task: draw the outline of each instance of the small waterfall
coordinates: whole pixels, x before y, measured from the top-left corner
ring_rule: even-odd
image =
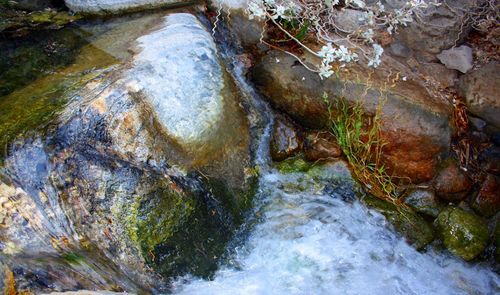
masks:
[[[345,162],[341,161],[315,166],[306,172],[285,174],[274,168],[269,154],[269,144],[274,121],[273,111],[247,78],[243,61],[244,51],[223,23],[219,24],[214,36],[222,60],[236,85],[250,123],[252,162],[259,174],[258,187],[253,204],[236,233],[237,222],[225,211],[217,194],[209,189],[201,172],[184,173],[160,160],[136,161],[113,150],[111,141],[105,127],[107,116],[115,116],[118,110],[130,107],[133,102],[116,100],[105,114],[81,111],[80,100],[71,105],[69,114],[60,118],[63,122],[45,134],[19,142],[7,160],[6,169],[0,171],[0,191],[8,190],[9,198],[0,197],[0,205],[13,212],[16,232],[8,232],[9,237],[15,237],[20,249],[9,248],[0,237],[0,266],[8,265],[19,279],[18,289],[50,291],[83,289],[128,291],[137,293],[218,294],[492,294],[500,292],[500,278],[488,266],[468,264],[449,255],[431,250],[420,254],[395,233],[382,215],[366,207],[356,199],[357,187]],[[145,228],[138,221],[160,224],[171,215],[161,211],[151,219],[145,214],[172,196],[171,191],[177,192],[181,216],[188,205],[195,204],[199,210],[176,229],[174,243],[158,242],[153,249],[140,249],[144,241],[137,238],[137,232]],[[186,260],[172,262],[182,250]],[[200,13],[199,18],[210,28],[210,22]],[[98,91],[106,91],[108,85],[103,85]],[[156,231],[146,227],[145,233]],[[181,275],[170,282],[166,279]]]
[[[271,109],[262,99],[245,77],[243,65],[238,60],[238,46],[221,37],[230,33],[220,22],[215,34],[224,59],[231,73],[244,93],[248,104],[256,114],[258,130],[260,137],[259,146],[255,149],[257,162],[261,167],[260,188],[254,200],[254,209],[248,216],[242,231],[229,246],[232,254],[211,281],[186,276],[174,282],[173,291],[177,294],[399,294],[494,294],[500,292],[500,278],[488,266],[468,264],[450,255],[430,250],[425,253],[420,253],[410,246],[392,230],[390,225],[381,214],[364,206],[356,197],[356,186],[345,163],[341,161],[304,173],[283,174],[272,168],[269,158],[269,138],[273,120]]]

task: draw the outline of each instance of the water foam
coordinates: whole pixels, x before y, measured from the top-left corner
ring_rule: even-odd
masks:
[[[419,253],[391,230],[383,216],[365,207],[358,201],[346,201],[338,191],[339,184],[328,190],[321,186],[327,183],[310,179],[305,174],[285,175],[272,171],[262,177],[260,196],[255,214],[261,218],[242,247],[237,249],[233,265],[221,267],[212,282],[193,278],[183,278],[174,284],[175,292],[179,294],[403,294],[494,294],[500,290],[500,281],[498,276],[486,267],[468,264],[446,254],[433,252]],[[298,185],[307,188],[303,191],[294,189]]]

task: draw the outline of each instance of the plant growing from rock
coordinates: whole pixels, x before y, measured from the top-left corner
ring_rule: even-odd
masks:
[[[358,181],[361,182],[369,193],[378,198],[399,206],[404,206],[399,197],[397,186],[394,182],[392,177],[386,172],[386,168],[382,162],[382,152],[384,144],[380,134],[380,115],[383,102],[382,100],[373,116],[368,116],[364,111],[360,102],[350,106],[344,99],[338,97],[332,105],[325,92],[323,98],[328,107],[331,131],[337,139],[338,143],[350,164],[354,174]]]
[[[430,5],[441,5],[436,2],[428,0],[411,0],[401,3],[400,7],[388,9],[379,1],[374,4],[368,4],[363,0],[251,0],[248,5],[249,19],[260,19],[272,24],[284,33],[289,39],[297,44],[302,48],[320,59],[320,63],[314,67],[310,67],[304,64],[309,70],[317,72],[323,78],[327,78],[334,74],[339,67],[343,67],[347,64],[363,59],[369,67],[377,68],[380,64],[382,55],[384,51],[380,41],[386,34],[390,35],[396,32],[397,28],[401,26],[406,26],[410,23]],[[339,22],[338,13],[349,10],[351,21],[356,23],[356,29],[347,29]],[[307,33],[313,34],[318,44],[323,45],[319,51],[315,51],[303,41]],[[290,51],[282,48],[281,49],[301,60]]]

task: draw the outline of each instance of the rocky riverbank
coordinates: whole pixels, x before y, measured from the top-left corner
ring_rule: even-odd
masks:
[[[310,287],[321,293],[334,276],[336,289],[378,278],[373,268],[385,269],[403,285],[373,281],[381,290],[429,292],[438,286],[403,277],[429,278],[412,265],[420,260],[434,276],[451,277],[454,269],[468,278],[447,281],[442,290],[483,291],[499,287],[494,265],[500,260],[500,152],[497,79],[499,74],[498,41],[493,32],[483,33],[472,23],[463,22],[466,13],[478,9],[476,0],[445,1],[447,5],[431,6],[424,19],[403,28],[382,43],[385,53],[377,69],[358,63],[339,68],[338,75],[325,78],[306,68],[319,63],[315,55],[287,44],[283,49],[274,43],[278,35],[272,22],[249,18],[246,1],[150,1],[65,1],[67,7],[46,0],[28,7],[23,1],[0,5],[0,12],[32,17],[46,6],[50,15],[66,15],[70,21],[41,25],[26,19],[18,26],[1,27],[0,51],[7,53],[0,58],[0,162],[0,268],[0,289],[41,293],[84,289],[139,293],[162,293],[204,286],[207,278],[226,291],[242,284],[230,280],[246,273],[256,285],[276,279],[277,293],[284,293],[285,286]],[[398,202],[389,203],[368,194],[369,186],[355,182],[355,167],[347,162],[345,147],[332,131],[332,118],[339,100],[360,107],[365,119],[358,128],[369,128],[372,117],[377,114],[383,166],[397,186]],[[358,10],[348,8],[335,11],[344,31],[356,30]],[[301,39],[317,52],[322,46],[306,35]],[[399,1],[382,1],[388,10],[397,6]],[[73,11],[92,17],[75,21]],[[170,10],[171,5],[189,6]]]
[[[494,116],[499,96],[495,91],[498,78],[498,55],[491,53],[491,47],[498,46],[498,40],[489,33],[479,32],[472,21],[464,21],[464,17],[471,11],[480,10],[481,3],[465,0],[427,8],[425,19],[402,28],[383,43],[384,51],[381,65],[375,69],[365,66],[360,62],[341,68],[336,76],[323,79],[309,69],[319,62],[317,58],[305,50],[292,51],[294,56],[261,43],[275,38],[271,22],[266,31],[261,19],[249,20],[245,1],[215,1],[215,5],[232,12],[227,21],[233,32],[252,55],[251,77],[258,88],[277,110],[286,114],[295,123],[277,123],[286,126],[297,124],[294,128],[278,127],[275,132],[272,150],[274,160],[280,161],[303,154],[311,162],[339,157],[336,139],[328,135],[330,108],[339,96],[351,104],[360,103],[366,114],[375,114],[378,110],[381,117],[380,131],[384,146],[382,155],[384,164],[390,175],[402,180],[406,191],[403,196],[414,210],[423,212],[423,218],[432,223],[436,219],[434,230],[430,230],[430,223],[420,222],[427,232],[437,231],[437,237],[443,238],[446,246],[454,253],[468,260],[482,253],[490,253],[486,246],[495,244],[494,234],[500,208],[500,191],[496,189],[500,176],[494,167],[498,161],[498,131]],[[449,226],[455,228],[461,243],[446,243],[450,231],[441,227],[438,216],[446,207],[461,208],[456,214],[465,217],[455,219]],[[347,8],[338,10],[336,18],[344,20],[342,30],[355,32],[364,23],[351,21],[357,11]],[[305,37],[303,42],[319,52],[320,46]],[[395,9],[400,3],[383,1],[386,8]],[[306,139],[312,137],[321,142],[316,148]],[[457,254],[476,246],[482,250],[464,254]],[[321,157],[311,157],[311,145],[314,153],[322,153]],[[433,240],[424,236],[425,244]],[[330,101],[325,104],[325,93]],[[469,217],[475,222],[466,222]]]

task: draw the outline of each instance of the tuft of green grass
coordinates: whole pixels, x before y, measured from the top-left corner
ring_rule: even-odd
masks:
[[[368,193],[378,198],[399,206],[404,206],[399,197],[398,188],[393,179],[387,172],[382,160],[382,151],[385,144],[381,137],[380,128],[382,100],[373,116],[365,113],[360,102],[350,105],[342,98],[337,98],[333,103],[328,99],[328,95],[324,93],[323,98],[328,107],[330,124],[331,131],[337,139],[338,143],[346,157],[352,169],[355,178],[364,186]]]

